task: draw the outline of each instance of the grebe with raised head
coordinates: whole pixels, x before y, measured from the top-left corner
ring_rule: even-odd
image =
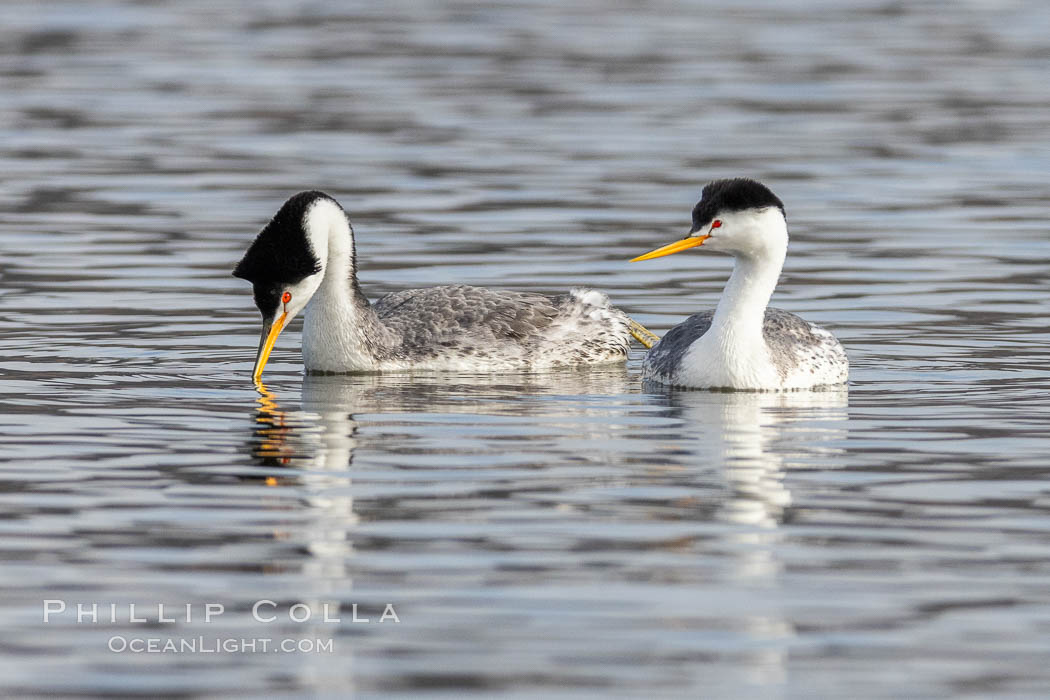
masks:
[[[785,261],[788,244],[788,233],[783,202],[764,185],[748,178],[717,180],[704,187],[701,199],[692,211],[692,227],[687,237],[635,258],[631,262],[664,256],[698,246],[728,253],[735,258],[734,269],[715,310],[693,315],[669,331],[647,354],[643,362],[643,378],[674,386],[705,389],[778,390],[804,389],[846,383],[848,376],[848,358],[842,346],[830,332],[791,313],[767,307]]]

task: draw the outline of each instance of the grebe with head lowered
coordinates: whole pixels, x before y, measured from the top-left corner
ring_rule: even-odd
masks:
[[[586,289],[573,289],[566,295],[552,298],[532,293],[493,290],[462,285],[406,290],[389,294],[371,304],[358,285],[355,243],[349,219],[337,201],[322,192],[310,191],[292,196],[258,235],[232,274],[253,283],[254,299],[263,317],[262,334],[252,376],[259,380],[278,335],[298,313],[305,310],[302,338],[303,356],[307,371],[340,373],[410,370],[448,370],[485,373],[545,370],[565,366],[625,361],[633,328],[640,329],[621,311],[612,307],[606,294]]]
[[[767,306],[778,280],[786,257],[788,235],[783,202],[764,185],[747,178],[717,180],[704,187],[701,199],[692,212],[692,228],[686,238],[632,259],[636,261],[660,257],[698,246],[732,254],[735,259],[734,269],[715,310],[698,313],[672,329],[647,353],[643,365],[643,378],[687,388],[754,390],[791,390],[846,383],[848,376],[848,361],[845,351],[831,333],[790,313]]]

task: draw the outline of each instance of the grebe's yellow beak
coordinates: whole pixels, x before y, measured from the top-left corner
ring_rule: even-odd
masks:
[[[702,245],[705,240],[711,236],[702,234],[701,236],[691,236],[664,246],[634,258],[629,262],[636,262],[661,257]]]
[[[261,334],[260,343],[252,375],[254,381],[259,382],[264,368],[269,358],[271,352],[277,339],[285,325],[287,317],[287,312],[282,312],[275,320],[269,323],[264,321]]]

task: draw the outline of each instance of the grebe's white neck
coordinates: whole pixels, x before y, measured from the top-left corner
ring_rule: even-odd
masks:
[[[347,280],[356,278],[356,258],[353,231],[346,213],[338,203],[328,198],[318,198],[305,213],[302,224],[313,253],[319,261],[325,278]]]
[[[738,222],[732,238],[712,247],[731,253],[735,259],[734,269],[718,303],[712,325],[716,333],[734,336],[738,342],[760,339],[765,311],[779,278],[786,256],[788,239],[786,221],[778,209],[770,208],[752,214],[744,231]]]
[[[305,309],[303,332],[303,351],[306,368],[311,371],[369,371],[375,368],[377,359],[399,342],[399,338],[381,322],[360,288],[356,277],[356,255],[353,231],[346,213],[333,199],[320,198],[304,214],[303,226],[311,247],[321,266],[320,283]]]
[[[780,275],[785,257],[783,253],[776,257],[754,258],[742,255],[736,256],[733,272],[725,287],[716,309],[712,324],[714,329],[744,336],[760,337],[765,312]]]

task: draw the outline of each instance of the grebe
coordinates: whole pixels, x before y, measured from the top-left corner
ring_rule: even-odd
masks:
[[[830,332],[793,314],[767,306],[779,278],[787,252],[788,234],[783,202],[764,185],[748,178],[717,180],[704,187],[701,199],[692,211],[692,228],[687,237],[635,258],[631,262],[664,256],[698,246],[732,254],[735,259],[734,269],[715,310],[697,313],[669,331],[647,354],[643,363],[643,378],[670,385],[690,388],[752,390],[791,390],[846,383],[848,376],[848,358],[842,346]]]
[[[302,338],[303,358],[307,372],[343,373],[418,370],[447,370],[485,373],[541,370],[559,367],[625,361],[632,334],[644,332],[599,291],[572,288],[567,295],[551,298],[539,294],[457,285],[399,291],[385,296],[372,305],[359,287],[355,242],[348,216],[336,200],[323,192],[309,191],[293,195],[260,232],[232,274],[253,283],[254,298],[264,320],[252,378],[258,382],[278,335],[298,313],[305,310]]]

